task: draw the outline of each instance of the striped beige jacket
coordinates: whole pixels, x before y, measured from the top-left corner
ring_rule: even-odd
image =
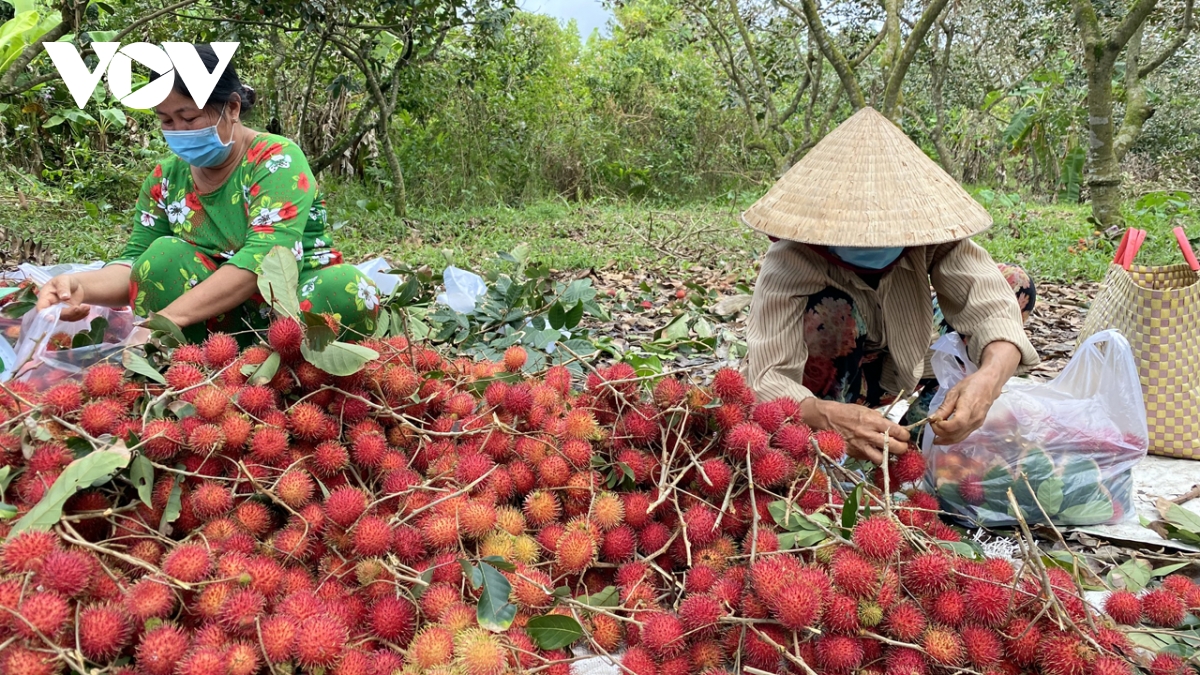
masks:
[[[785,396],[800,400],[814,395],[802,383],[807,355],[803,329],[807,297],[827,287],[838,288],[852,298],[866,324],[868,350],[884,350],[888,355],[881,384],[888,392],[912,391],[920,378],[932,376],[928,366],[929,347],[937,334],[929,289],[931,282],[946,320],[961,334],[967,337],[970,360],[978,364],[984,346],[995,341],[1008,341],[1020,348],[1024,371],[1040,360],[1025,333],[1016,296],[987,252],[969,240],[939,245],[909,248],[873,289],[854,273],[831,263],[805,245],[787,241],[774,242],[765,257],[754,292],[747,333],[748,353],[743,369],[749,384],[763,400]]]

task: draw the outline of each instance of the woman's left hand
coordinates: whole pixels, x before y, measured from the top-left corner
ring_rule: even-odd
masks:
[[[940,408],[930,416],[931,427],[935,433],[934,444],[949,445],[961,442],[974,431],[982,426],[992,405],[1002,392],[1004,384],[1012,377],[1020,363],[1021,355],[1016,346],[1007,342],[999,341],[988,344],[985,348],[982,359],[983,363],[978,371],[966,377],[950,390]]]
[[[989,372],[979,371],[966,377],[950,390],[941,406],[930,418],[935,435],[934,443],[941,445],[949,445],[961,442],[974,431],[981,427],[985,420],[988,412],[998,396],[1007,378],[1001,379]]]

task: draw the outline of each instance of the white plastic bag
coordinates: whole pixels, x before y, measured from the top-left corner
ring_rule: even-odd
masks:
[[[932,481],[944,510],[978,526],[1001,527],[1017,523],[1007,493],[1011,489],[1024,518],[1031,523],[1050,521],[1065,527],[1117,522],[1133,515],[1131,468],[1146,456],[1148,441],[1146,414],[1135,361],[1128,341],[1113,329],[1093,335],[1081,345],[1061,374],[1051,382],[1011,379],[990,410],[982,427],[961,443],[951,446],[932,445],[933,431],[927,428],[922,439]],[[931,360],[940,387],[930,406],[931,413],[940,406],[948,390],[977,368],[969,361],[964,343],[955,333],[937,340]]]
[[[390,295],[399,285],[399,276],[387,272],[394,268],[385,258],[377,257],[354,266],[374,282],[383,296]]]
[[[64,380],[78,378],[85,369],[102,361],[112,358],[122,350],[134,327],[134,316],[129,309],[117,310],[95,306],[84,320],[63,322],[60,317],[64,305],[57,304],[43,310],[27,312],[22,322],[21,336],[15,347],[17,367],[20,379],[32,383],[39,391]],[[72,338],[78,333],[91,330],[93,320],[103,317],[107,322],[102,342],[78,348],[51,348],[55,336],[63,335]]]
[[[446,291],[438,295],[436,299],[438,303],[443,304],[460,313],[468,313],[474,311],[477,299],[487,293],[487,287],[482,277],[471,272],[450,266],[444,269],[443,276]]]

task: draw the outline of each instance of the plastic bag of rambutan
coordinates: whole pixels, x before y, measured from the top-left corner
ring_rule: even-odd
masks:
[[[22,321],[21,336],[15,347],[18,378],[40,391],[66,380],[81,379],[83,371],[98,363],[118,357],[134,327],[134,315],[127,309],[118,310],[94,306],[87,318],[77,321],[63,321],[60,317],[63,305],[56,305],[44,310],[28,312]]]
[[[958,445],[934,446],[929,428],[923,438],[930,478],[944,510],[972,526],[999,527],[1016,525],[1018,512],[1029,523],[1051,522],[1060,526],[1084,526],[1121,521],[1133,515],[1131,469],[1147,455],[1148,439],[1146,415],[1137,369],[1129,343],[1117,331],[1104,331],[1086,340],[1058,377],[1048,383],[1013,378],[990,410],[983,426]],[[957,334],[949,334],[935,343],[932,364],[939,381],[939,391],[929,408],[936,411],[947,391],[976,368],[968,359],[965,346]]]

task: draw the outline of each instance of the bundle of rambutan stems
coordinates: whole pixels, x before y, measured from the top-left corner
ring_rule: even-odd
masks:
[[[757,401],[736,370],[722,369],[706,387],[665,376],[638,377],[627,364],[587,368],[583,379],[558,366],[536,375],[522,373],[526,353],[515,346],[497,363],[452,359],[406,339],[363,342],[381,355],[355,376],[331,377],[299,358],[297,326],[274,324],[265,344],[241,350],[228,335],[174,350],[163,385],[133,380],[121,367],[100,365],[75,382],[37,393],[18,383],[4,387],[3,465],[22,471],[3,494],[18,516],[0,528],[7,538],[0,555],[0,673],[48,675],[64,671],[134,675],[360,674],[500,675],[510,672],[566,674],[575,660],[608,655],[629,675],[760,673],[922,675],[926,673],[1118,675],[1146,667],[1154,675],[1187,673],[1182,658],[1135,649],[1123,630],[1169,634],[1200,606],[1200,588],[1176,574],[1142,597],[1115,592],[1103,615],[1087,610],[1076,576],[1044,564],[1027,523],[1019,523],[1020,561],[963,558],[950,548],[961,535],[939,519],[938,501],[918,488],[926,471],[917,449],[885,453],[885,464],[868,475],[843,465],[844,442],[837,434],[805,427],[794,400]],[[52,532],[15,531],[74,459],[67,438],[147,459],[156,478],[147,504],[127,474],[72,496]],[[502,626],[482,617],[476,573],[487,563],[503,569],[513,613]],[[781,550],[772,503],[821,533],[816,544]],[[550,646],[535,625],[545,616],[571,617],[581,629],[575,643]],[[282,356],[278,371],[250,381],[273,352]]]

